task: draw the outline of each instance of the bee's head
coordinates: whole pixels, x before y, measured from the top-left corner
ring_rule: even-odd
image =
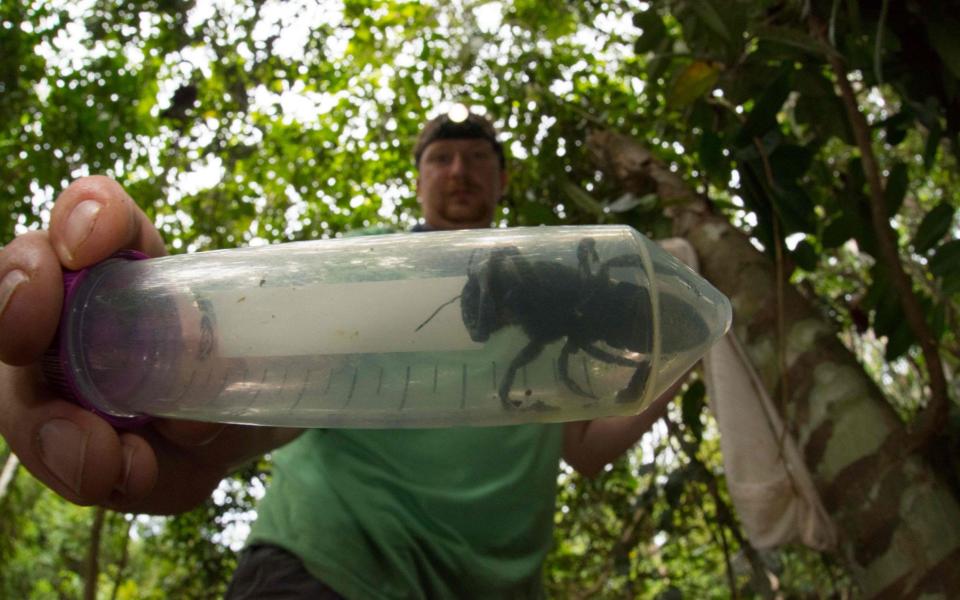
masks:
[[[491,295],[490,284],[490,272],[489,263],[484,263],[484,266],[477,266],[472,255],[468,267],[468,279],[461,296],[461,311],[463,322],[473,342],[486,342],[495,328],[496,313],[494,300]]]
[[[522,279],[515,263],[520,254],[517,248],[511,246],[494,248],[485,260],[476,260],[476,250],[471,256],[467,269],[468,280],[464,287],[461,297],[461,309],[463,321],[473,341],[484,342],[497,330],[515,322],[505,300],[515,288],[522,284]]]

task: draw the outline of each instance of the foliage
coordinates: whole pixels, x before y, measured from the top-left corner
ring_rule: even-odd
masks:
[[[421,122],[458,100],[490,114],[502,130],[512,165],[511,185],[497,217],[502,224],[627,223],[658,238],[671,232],[666,208],[655,195],[625,195],[593,166],[584,145],[587,130],[607,128],[639,137],[752,237],[835,323],[906,420],[928,404],[926,362],[915,331],[904,318],[870,218],[871,191],[828,57],[841,56],[866,121],[884,182],[883,199],[902,262],[950,374],[960,359],[957,320],[960,268],[957,220],[960,50],[950,32],[957,31],[956,3],[834,2],[677,0],[651,4],[634,0],[587,0],[569,5],[533,2],[296,1],[219,3],[188,0],[91,0],[84,2],[0,2],[0,175],[0,242],[47,222],[52,200],[71,178],[96,171],[114,176],[144,206],[175,252],[330,236],[372,224],[409,225],[417,215],[410,151]],[[769,573],[787,595],[848,594],[848,579],[811,552],[795,549],[750,557],[725,493],[715,429],[694,386],[670,417],[671,425],[592,483],[565,472],[560,480],[555,549],[546,567],[552,595],[663,598],[770,594]],[[223,502],[168,521],[108,518],[101,553],[101,595],[116,586],[117,597],[203,596],[222,587],[236,559],[219,536],[228,518],[242,518],[254,503],[245,485],[264,478],[265,465],[244,474]],[[3,504],[0,543],[0,596],[11,597],[77,596],[82,588],[82,565],[91,513],[56,500],[29,478],[19,478]],[[955,450],[960,434],[956,408],[945,432]]]
[[[746,544],[725,489],[716,426],[709,414],[686,408],[705,402],[703,382],[693,379],[663,423],[645,436],[638,448],[608,467],[603,477],[588,481],[565,468],[560,481],[554,551],[548,564],[551,597],[596,598],[689,598],[768,597],[779,591],[799,596],[828,597],[848,595],[855,589],[839,567],[810,550],[792,546],[776,552],[758,553]]]
[[[9,496],[3,499],[1,524],[7,537],[0,552],[3,567],[0,571],[0,596],[14,598],[79,597],[83,587],[84,559],[88,543],[90,510],[65,503],[31,478],[21,477]]]

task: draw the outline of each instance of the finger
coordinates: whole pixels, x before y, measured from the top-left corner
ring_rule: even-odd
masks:
[[[226,428],[225,424],[166,419],[154,421],[154,428],[175,445],[188,448],[206,445],[214,440]]]
[[[45,232],[31,232],[18,237],[0,251],[0,338],[0,361],[19,366],[36,361],[52,341],[59,319],[63,298],[61,266]]]
[[[130,464],[134,466],[127,476],[121,478],[123,483],[115,489],[110,505],[113,509],[160,514],[176,514],[195,506],[204,500],[226,474],[225,464],[216,462],[216,457],[207,457],[204,450],[227,426],[223,424],[164,419],[157,419],[141,430],[123,435],[124,442],[130,444],[133,455]],[[141,458],[145,457],[155,460],[151,465]]]
[[[159,477],[158,461],[154,450],[149,443],[140,434],[127,432],[120,435],[123,453],[120,476],[111,493],[108,504],[112,508],[118,510],[136,506],[153,492]]]
[[[156,458],[156,479],[148,478],[146,467],[136,459],[140,453],[134,455],[136,465],[129,478],[125,496],[119,496],[119,501],[108,505],[118,510],[163,514],[177,514],[194,507],[207,498],[227,474],[250,459],[291,441],[304,430],[253,426],[209,424],[170,420],[157,420],[151,425],[128,435],[133,439],[141,437],[148,443],[146,456]],[[142,475],[147,482],[137,490],[135,479]]]
[[[211,462],[203,451],[205,447],[196,447],[190,448],[177,445],[159,433],[155,425],[146,428],[143,432],[151,447],[155,449],[158,467],[156,483],[153,492],[139,501],[134,501],[132,495],[129,502],[122,505],[129,510],[154,514],[177,514],[193,508],[210,496],[219,483],[227,474],[227,466],[222,463]]]
[[[151,485],[150,478],[156,479],[155,465],[151,474],[150,465],[156,462],[148,448],[132,445],[134,452],[124,451],[130,440],[122,441],[114,428],[91,412],[56,397],[44,387],[36,385],[38,375],[36,367],[17,368],[0,363],[0,432],[24,465],[41,481],[63,497],[77,504],[105,504],[117,487],[125,485],[139,493]]]
[[[151,256],[163,255],[165,251],[160,235],[149,219],[117,182],[106,177],[94,176],[76,180],[58,197],[51,214],[50,236],[51,242],[63,265],[71,269],[78,269],[101,261],[120,249],[137,249]]]

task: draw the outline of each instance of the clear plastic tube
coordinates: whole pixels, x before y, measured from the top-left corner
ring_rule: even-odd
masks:
[[[520,228],[364,236],[138,260],[111,259],[91,269],[70,293],[61,326],[61,368],[76,395],[106,414],[122,417],[148,415],[208,421],[310,427],[420,427],[580,420],[639,412],[690,367],[729,327],[732,313],[727,299],[699,276],[631,228],[623,226]]]

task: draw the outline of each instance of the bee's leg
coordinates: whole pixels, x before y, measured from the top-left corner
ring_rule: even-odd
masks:
[[[609,269],[619,267],[644,267],[641,257],[635,254],[627,254],[608,259],[601,264],[598,276],[601,280],[605,280],[609,278]]]
[[[617,392],[616,396],[618,402],[627,402],[636,400],[646,381],[650,370],[650,366],[648,361],[635,361],[620,355],[613,354],[591,345],[582,346],[584,351],[599,360],[609,363],[635,368],[630,380],[625,388]]]
[[[518,370],[535,359],[542,351],[544,346],[542,342],[531,340],[513,359],[508,367],[499,387],[499,397],[504,408],[509,409],[517,407],[521,404],[519,401],[511,401],[509,396],[515,376]]]
[[[559,377],[569,390],[579,395],[595,399],[595,396],[585,391],[569,376],[568,369],[569,355],[576,352],[579,347],[568,339],[561,350],[558,361],[558,373]]]
[[[630,402],[638,399],[642,390],[645,385],[650,373],[650,366],[649,362],[645,361],[637,367],[630,380],[625,388],[617,392],[617,402]]]
[[[632,367],[637,367],[643,363],[632,360],[623,356],[612,354],[594,346],[586,345],[580,346],[585,352],[601,361],[618,365]]]

